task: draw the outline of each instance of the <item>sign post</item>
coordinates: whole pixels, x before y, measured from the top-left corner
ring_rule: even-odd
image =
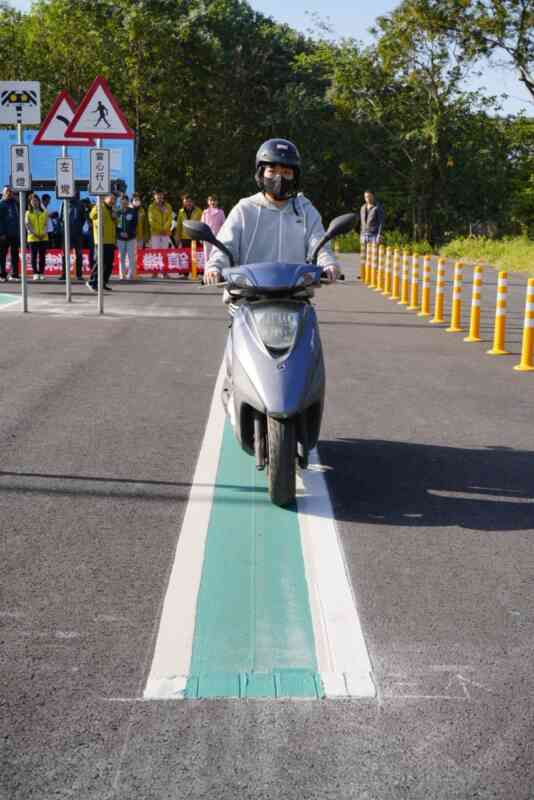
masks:
[[[64,245],[66,298],[67,302],[72,302],[72,295],[70,277],[70,258],[71,254],[70,239],[70,199],[74,198],[76,194],[72,159],[68,157],[68,146],[95,146],[95,141],[91,138],[76,138],[67,136],[66,129],[74,117],[76,110],[75,103],[66,91],[62,91],[56,98],[34,141],[34,145],[62,146],[62,157],[56,160],[56,196],[63,199],[64,223]]]
[[[40,124],[40,83],[33,81],[0,81],[0,124],[15,124],[17,128],[17,145],[12,147],[11,172],[11,184],[14,191],[19,193],[21,285],[23,314],[28,311],[27,285],[26,274],[26,229],[25,225],[26,197],[25,192],[31,190],[31,179],[28,147],[23,144],[23,124]],[[12,272],[15,267],[12,263]]]
[[[97,139],[97,148],[92,148],[90,152],[90,176],[89,193],[97,196],[97,217],[98,229],[97,258],[98,279],[97,283],[98,289],[98,310],[100,314],[104,313],[103,294],[104,281],[103,283],[104,231],[102,197],[110,194],[111,188],[110,149],[101,148],[101,140]]]
[[[17,124],[17,138],[18,144],[11,147],[11,184],[14,192],[19,192],[19,223],[21,278],[21,283],[23,307],[23,314],[28,311],[26,263],[26,228],[25,224],[26,202],[26,192],[31,190],[31,178],[29,160],[29,148],[23,144],[23,133],[22,124]],[[11,268],[13,274],[16,265],[12,263]]]
[[[62,157],[56,160],[56,195],[59,199],[63,199],[64,225],[64,264],[66,287],[66,296],[67,302],[72,302],[72,297],[70,275],[71,247],[70,244],[70,205],[69,200],[75,196],[75,187],[73,165],[73,159],[68,157],[68,150],[66,146],[62,146]]]
[[[103,302],[103,219],[102,196],[111,192],[109,151],[101,148],[102,135],[107,139],[134,139],[134,133],[129,127],[126,119],[112,94],[107,81],[98,75],[82,100],[72,120],[65,131],[69,137],[93,137],[97,139],[97,148],[91,150],[90,193],[97,194],[98,224],[98,310],[101,315],[104,311]]]

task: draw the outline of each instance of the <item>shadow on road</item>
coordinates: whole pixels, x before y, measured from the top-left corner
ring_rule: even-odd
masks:
[[[534,452],[497,447],[470,449],[378,440],[341,439],[320,442],[319,449],[322,464],[327,467],[326,476],[336,519],[384,526],[456,526],[472,530],[503,531],[534,530],[534,483],[532,479],[534,459]]]

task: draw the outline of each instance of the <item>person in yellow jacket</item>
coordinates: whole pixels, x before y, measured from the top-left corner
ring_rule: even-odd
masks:
[[[140,193],[133,193],[132,196],[131,206],[137,210],[136,244],[138,249],[143,249],[150,240],[150,231],[147,213],[145,209],[142,205],[142,199]]]
[[[111,276],[116,248],[116,241],[117,237],[116,230],[117,226],[115,210],[115,194],[110,194],[105,196],[102,204],[103,224],[103,288],[107,291],[112,291],[109,281]],[[95,205],[91,210],[89,216],[93,223],[94,240],[96,249],[99,241],[98,232],[98,209]],[[96,263],[92,271],[90,279],[86,283],[87,288],[94,292],[98,290],[98,263]]]
[[[150,231],[150,240],[149,247],[157,249],[168,249],[170,246],[170,238],[173,219],[173,210],[171,205],[165,201],[163,192],[160,190],[155,190],[153,196],[153,201],[148,208],[148,220]],[[153,272],[152,277],[167,277],[161,272]]]
[[[46,254],[48,246],[48,212],[43,208],[38,194],[31,194],[30,207],[26,213],[25,218],[25,223],[28,234],[28,242],[30,247],[31,257],[31,263],[34,281],[44,281],[44,277],[46,261]]]
[[[188,194],[182,195],[182,207],[178,213],[176,229],[174,234],[177,247],[182,247],[191,248],[191,240],[184,230],[183,225],[184,221],[188,220],[201,221],[202,215],[202,210],[196,206],[192,197]]]

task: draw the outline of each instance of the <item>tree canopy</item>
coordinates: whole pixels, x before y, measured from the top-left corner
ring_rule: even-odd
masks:
[[[373,44],[366,47],[354,40],[333,41],[326,33],[310,38],[254,10],[243,0],[62,0],[35,0],[29,13],[21,14],[0,1],[0,46],[4,55],[0,69],[1,79],[41,80],[43,108],[48,108],[59,91],[66,88],[78,102],[96,75],[104,74],[135,132],[137,188],[146,193],[159,185],[176,201],[181,191],[191,192],[201,204],[208,193],[216,193],[227,208],[242,196],[253,192],[254,153],[261,142],[274,135],[295,140],[303,157],[304,190],[327,217],[360,205],[364,189],[373,188],[386,206],[387,224],[415,237],[440,241],[453,233],[465,233],[475,224],[494,223],[502,233],[532,228],[534,221],[534,120],[523,117],[509,118],[496,113],[496,101],[465,90],[465,81],[479,60],[500,50],[516,66],[526,87],[532,90],[533,0],[404,0],[391,14],[376,19]]]

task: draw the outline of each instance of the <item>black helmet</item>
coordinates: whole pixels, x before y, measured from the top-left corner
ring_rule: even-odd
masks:
[[[263,191],[263,167],[268,164],[279,164],[294,168],[294,186],[296,191],[299,186],[301,161],[299,152],[295,145],[291,142],[287,140],[278,138],[268,140],[261,145],[256,154],[256,171],[255,176],[258,187]]]

